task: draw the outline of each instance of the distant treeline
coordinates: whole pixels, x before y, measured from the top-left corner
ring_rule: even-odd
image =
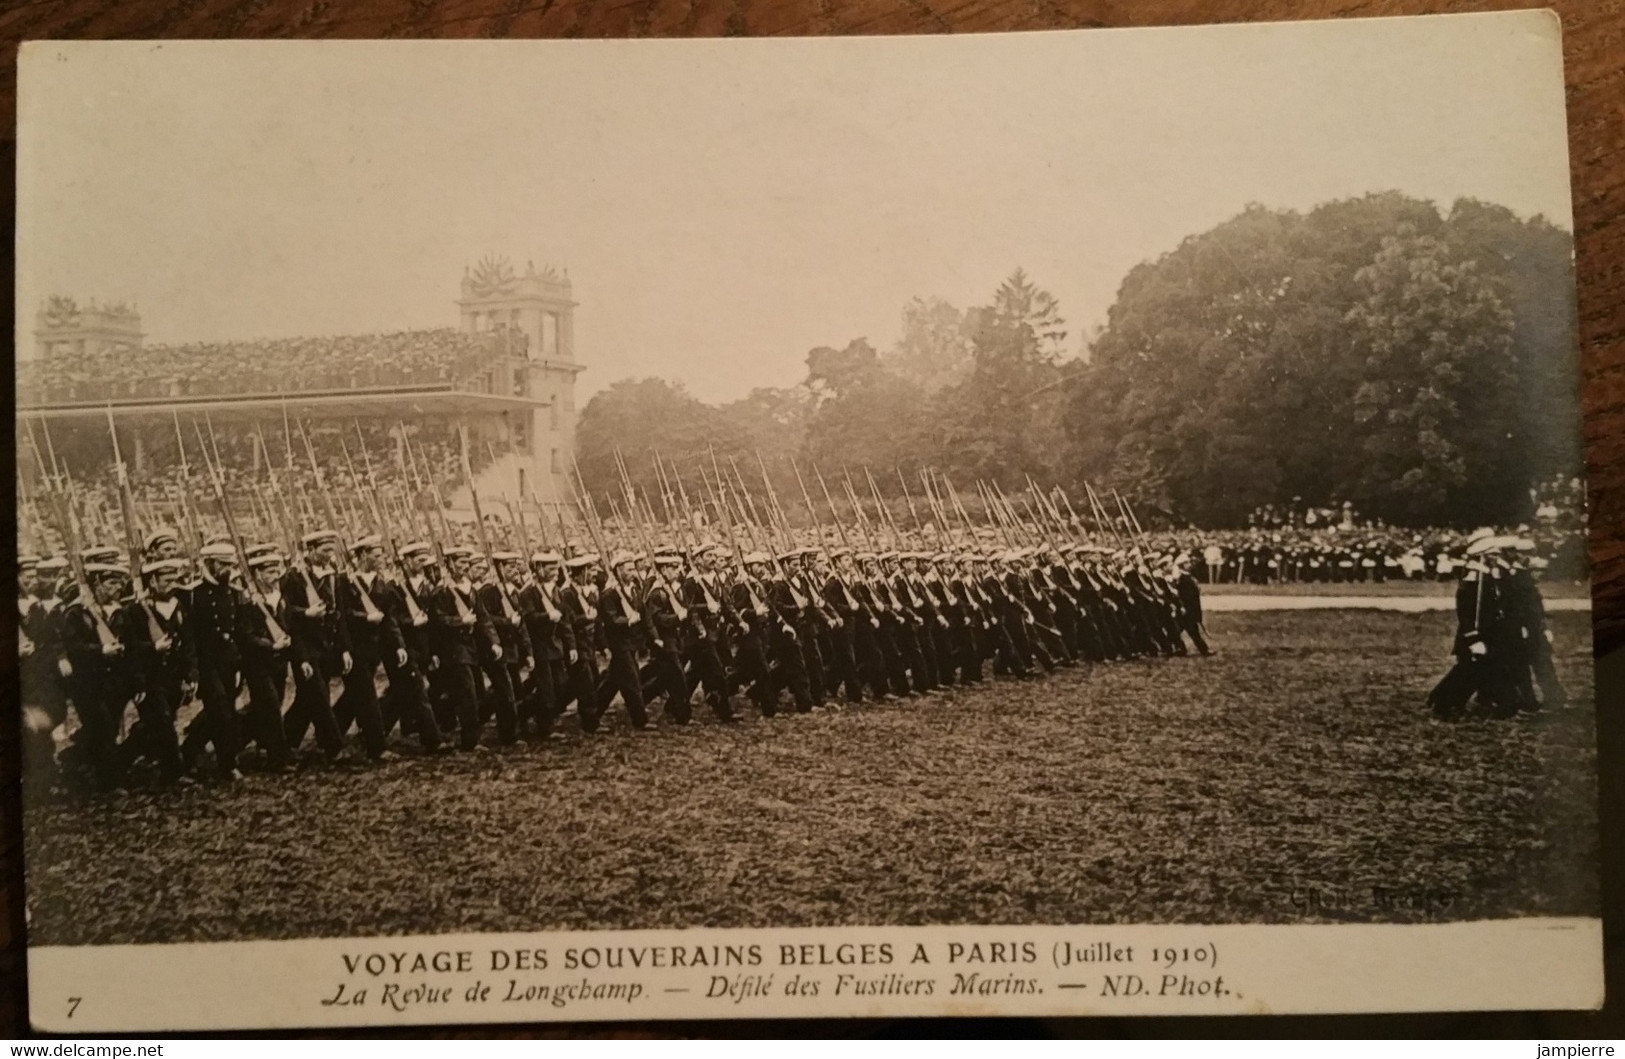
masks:
[[[885,352],[861,338],[809,351],[804,381],[720,406],[707,405],[665,379],[623,380],[593,398],[583,410],[576,441],[583,475],[596,494],[614,487],[617,446],[638,483],[658,498],[651,453],[676,463],[691,491],[712,449],[725,469],[731,457],[752,487],[759,485],[758,452],[778,487],[801,500],[788,457],[825,469],[870,467],[887,496],[901,492],[895,468],[937,467],[967,487],[977,478],[1019,487],[1028,473],[1044,484],[1113,486],[1163,522],[1231,527],[1264,503],[1293,508],[1351,503],[1369,516],[1409,526],[1508,523],[1529,518],[1531,483],[1579,472],[1582,457],[1571,234],[1541,218],[1522,220],[1504,208],[1461,199],[1445,214],[1433,204],[1390,192],[1324,204],[1305,214],[1254,207],[1129,272],[1100,332],[1071,345],[1058,301],[1017,268],[984,306],[961,310],[938,299],[916,299],[904,308],[901,338]]]

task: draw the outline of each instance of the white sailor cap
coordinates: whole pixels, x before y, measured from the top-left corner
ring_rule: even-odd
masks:
[[[177,532],[166,527],[161,527],[148,534],[143,541],[143,551],[151,551],[166,541],[178,543],[179,539]]]

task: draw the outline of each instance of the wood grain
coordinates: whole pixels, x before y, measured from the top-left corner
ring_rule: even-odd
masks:
[[[0,63],[0,111],[6,116],[3,166],[7,209],[14,203],[16,42],[33,39],[174,38],[545,37],[742,36],[936,33],[1162,25],[1486,11],[1534,6],[1490,0],[807,0],[291,0],[14,0],[0,11],[0,38],[8,43]],[[1575,217],[1597,647],[1600,652],[1625,643],[1625,208],[1625,17],[1620,0],[1553,0],[1563,20]],[[22,981],[23,945],[16,737],[12,725],[0,725],[6,795],[0,805],[6,847],[0,853],[9,914],[0,937],[0,1032],[27,1027]],[[1477,1025],[1412,1019],[1395,1027],[1401,1032],[1478,1032]],[[1293,1020],[1262,1032],[1348,1032],[1323,1021]],[[1514,1021],[1499,1024],[1526,1037],[1549,1024]],[[1604,802],[1619,800],[1619,785],[1604,774]],[[1605,729],[1603,762],[1619,742]],[[1581,1022],[1562,1025],[1590,1037]],[[732,1024],[732,1032],[750,1032],[752,1024]],[[850,1023],[836,1032],[859,1032],[864,1027]],[[1181,1032],[1203,1032],[1188,1021]]]

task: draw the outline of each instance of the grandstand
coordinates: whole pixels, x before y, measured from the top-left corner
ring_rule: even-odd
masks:
[[[505,259],[487,258],[464,274],[459,295],[459,327],[386,333],[160,345],[145,343],[139,315],[126,305],[80,307],[70,299],[54,296],[36,315],[34,359],[17,362],[17,404],[20,427],[47,425],[56,454],[84,489],[104,488],[111,480],[112,446],[107,427],[110,410],[137,493],[156,503],[168,494],[181,460],[175,432],[180,423],[192,465],[199,463],[193,421],[212,423],[228,481],[262,478],[266,456],[282,478],[311,479],[298,424],[304,423],[328,483],[340,490],[352,484],[350,465],[362,462],[358,437],[365,437],[376,477],[388,483],[403,479],[403,437],[409,437],[454,510],[469,506],[461,480],[455,427],[466,424],[480,496],[566,498],[575,422],[574,381],[583,367],[575,359],[570,279],[549,269],[517,274]],[[34,462],[25,442],[18,465],[28,474]],[[340,437],[352,451],[346,462]]]

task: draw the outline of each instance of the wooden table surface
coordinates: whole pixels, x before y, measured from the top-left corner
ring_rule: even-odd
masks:
[[[288,37],[587,37],[905,34],[1161,25],[1485,11],[1541,5],[1490,0],[355,0],[11,0],[0,8],[0,35],[8,44],[0,64],[0,109],[5,114],[4,201],[14,204],[16,41],[36,39]],[[1620,0],[1553,0],[1563,22],[1575,220],[1597,645],[1600,652],[1625,643],[1625,13]],[[5,836],[3,881],[8,905],[0,964],[0,1034],[26,1025],[21,987],[22,944],[15,736],[11,725],[0,725],[7,795],[0,803],[0,825]],[[1603,802],[1619,801],[1619,785],[1604,771]],[[1605,725],[1602,760],[1618,760],[1608,749],[1620,745]],[[1300,1033],[1337,1032],[1321,1023],[1297,1022]]]

